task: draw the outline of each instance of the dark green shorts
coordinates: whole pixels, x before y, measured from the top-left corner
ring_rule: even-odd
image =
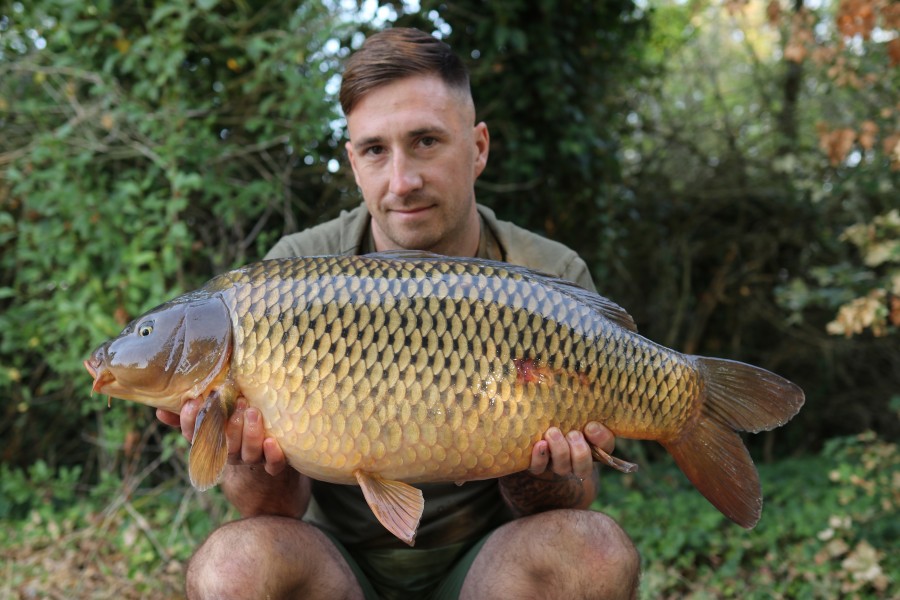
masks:
[[[335,545],[354,573],[367,600],[394,600],[414,598],[426,600],[454,600],[458,598],[467,574],[477,555],[491,534],[473,542],[464,542],[434,549],[403,549],[369,550],[352,554],[328,532],[321,530]]]

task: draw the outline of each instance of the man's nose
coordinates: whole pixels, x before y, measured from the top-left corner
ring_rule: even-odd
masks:
[[[393,155],[391,163],[390,184],[389,191],[396,196],[402,197],[422,187],[422,179],[415,161],[400,152],[398,152]]]

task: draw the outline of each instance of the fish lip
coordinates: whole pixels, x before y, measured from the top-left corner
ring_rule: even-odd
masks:
[[[94,354],[90,359],[83,361],[83,364],[91,376],[94,380],[92,387],[91,393],[102,393],[102,388],[115,381],[115,376],[108,369],[102,368],[102,360]]]

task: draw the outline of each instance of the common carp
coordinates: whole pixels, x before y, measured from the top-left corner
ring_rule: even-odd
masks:
[[[206,399],[197,421],[188,469],[193,485],[204,490],[219,481],[227,459],[225,426],[240,396],[261,412],[267,434],[278,441],[292,467],[315,479],[341,484],[358,484],[380,523],[411,546],[424,505],[421,492],[409,483],[459,482],[500,477],[529,468],[532,446],[553,426],[568,432],[596,419],[620,437],[659,441],[702,494],[728,518],[749,529],[759,521],[762,502],[758,473],[737,431],[762,431],[782,425],[800,410],[805,398],[800,387],[766,370],[734,361],[681,354],[638,335],[631,315],[613,302],[568,282],[506,263],[399,251],[361,256],[299,257],[258,262],[219,275],[197,290],[178,297],[133,320],[119,336],[98,347],[84,364],[94,378],[93,391],[177,412],[188,398]],[[636,467],[593,447],[593,458],[625,472]]]

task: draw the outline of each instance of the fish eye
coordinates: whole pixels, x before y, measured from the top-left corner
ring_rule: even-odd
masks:
[[[139,327],[138,332],[139,336],[143,337],[147,337],[151,334],[153,330],[154,323],[153,321],[149,321],[144,323]]]

